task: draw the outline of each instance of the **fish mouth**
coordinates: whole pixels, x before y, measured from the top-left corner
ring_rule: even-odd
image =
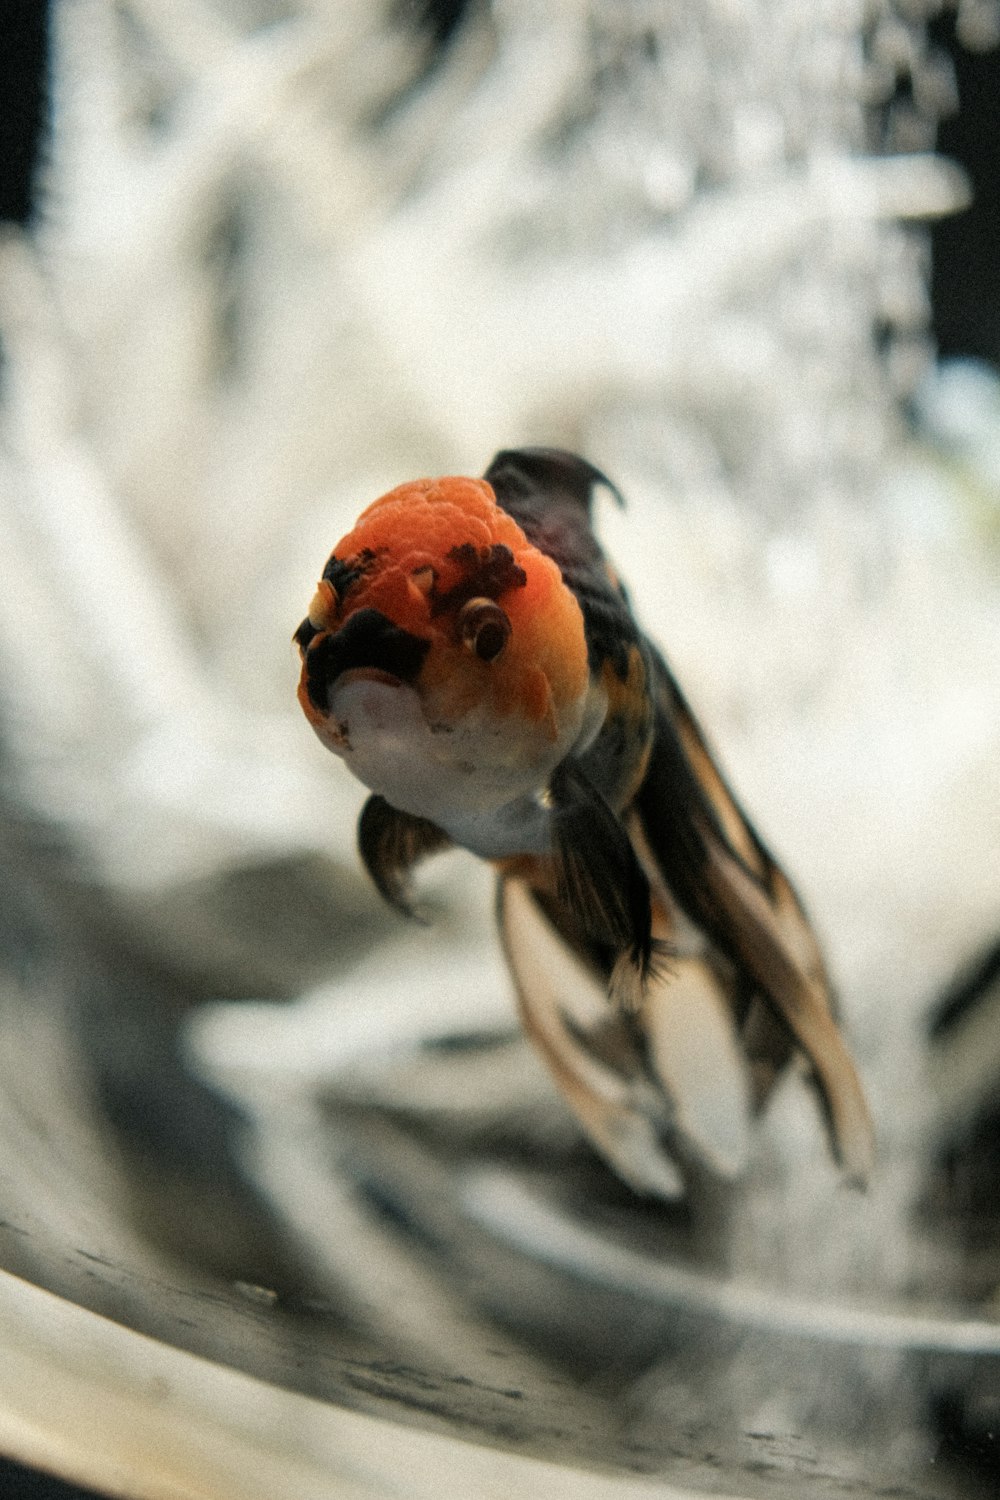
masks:
[[[352,772],[372,790],[384,793],[411,783],[416,775],[419,781],[430,738],[417,690],[391,673],[361,668],[342,673],[330,689],[329,710],[318,732],[327,745],[345,760]]]
[[[350,735],[350,708],[344,716],[342,711],[348,703],[358,704],[360,694],[356,691],[350,693],[349,689],[374,688],[376,696],[381,690],[388,688],[393,695],[400,690],[407,691],[407,685],[398,676],[378,668],[368,667],[348,668],[338,675],[329,688],[329,713],[326,721],[325,736],[328,744],[340,755],[349,755],[354,748]],[[364,693],[363,698],[371,699],[372,693]]]
[[[431,642],[403,629],[378,610],[369,608],[355,611],[336,633],[320,632],[310,637],[304,647],[303,676],[306,695],[313,708],[323,714],[330,712],[332,691],[350,681],[373,681],[397,687],[415,683]]]

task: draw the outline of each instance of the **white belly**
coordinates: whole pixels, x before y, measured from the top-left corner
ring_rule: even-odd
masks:
[[[569,747],[546,736],[541,726],[527,725],[474,710],[453,728],[431,728],[425,719],[417,693],[411,687],[357,677],[334,686],[330,698],[330,716],[338,723],[347,742],[338,751],[346,765],[361,782],[399,809],[433,821],[458,843],[485,857],[547,849],[547,813],[538,799],[554,769]]]

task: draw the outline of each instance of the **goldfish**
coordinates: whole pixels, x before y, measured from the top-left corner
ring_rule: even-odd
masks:
[[[838,1025],[834,996],[819,942],[793,886],[744,813],[662,654],[638,625],[624,588],[596,539],[591,508],[596,489],[623,499],[606,474],[581,457],[553,447],[499,451],[481,479],[455,476],[405,482],[370,504],[328,557],[308,612],[293,636],[302,659],[297,698],[316,735],[371,793],[358,820],[358,851],[377,889],[391,906],[412,915],[412,875],[420,860],[457,846],[490,863],[496,871],[499,930],[523,1026],[596,1152],[637,1192],[676,1198],[699,1167],[734,1177],[747,1162],[749,1128],[794,1056],[802,1059],[817,1088],[834,1157],[851,1183],[864,1185],[873,1166],[873,1129],[863,1087]]]

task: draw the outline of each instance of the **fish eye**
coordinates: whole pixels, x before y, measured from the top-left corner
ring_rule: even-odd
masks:
[[[511,625],[508,617],[498,604],[488,598],[470,599],[459,611],[457,619],[457,629],[459,637],[482,661],[491,662],[499,656],[511,634]]]

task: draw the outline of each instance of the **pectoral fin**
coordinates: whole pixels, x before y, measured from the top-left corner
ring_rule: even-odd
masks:
[[[410,871],[423,858],[451,847],[451,839],[432,822],[403,812],[393,807],[381,795],[373,794],[365,804],[358,823],[358,848],[365,866],[377,889],[387,903],[406,916],[416,916],[410,897]]]
[[[567,760],[557,769],[549,786],[552,800],[551,835],[558,893],[590,940],[609,948],[618,957],[611,975],[611,998],[633,1010],[641,1003],[642,988],[651,970],[654,954],[649,883],[623,824],[577,766]]]

